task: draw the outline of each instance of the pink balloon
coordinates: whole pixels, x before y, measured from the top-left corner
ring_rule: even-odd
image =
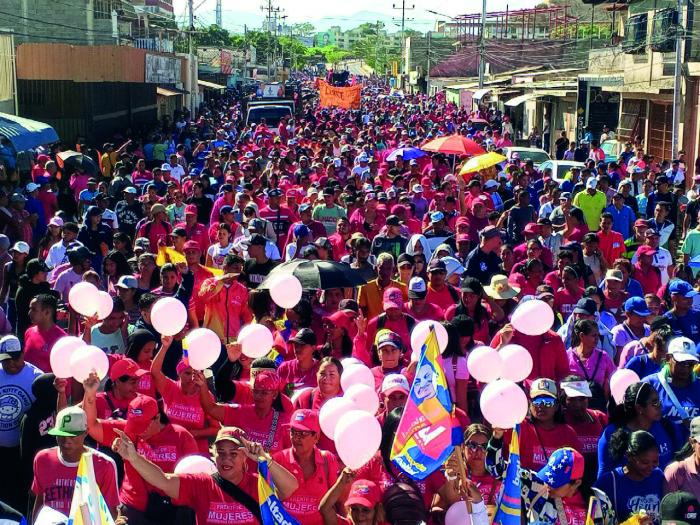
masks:
[[[213,474],[217,471],[215,464],[208,458],[198,455],[190,455],[182,458],[178,461],[174,469],[173,473],[178,474]]]
[[[83,339],[73,336],[63,336],[53,346],[50,353],[50,360],[51,370],[57,378],[66,379],[72,377],[70,359],[73,352],[78,348],[87,345]]]
[[[450,506],[445,515],[445,525],[471,525],[471,518],[467,508],[466,502],[463,500],[459,500]]]
[[[499,378],[502,373],[503,364],[501,356],[497,350],[488,346],[480,346],[470,351],[467,360],[467,367],[469,374],[482,383],[489,383]]]
[[[82,383],[93,371],[96,372],[100,380],[104,379],[107,375],[109,368],[109,362],[107,356],[103,350],[93,345],[87,345],[76,348],[72,353],[70,359],[70,366],[72,377]]]
[[[221,342],[217,334],[211,330],[206,328],[198,328],[189,332],[185,338],[190,366],[196,370],[205,370],[214,364],[221,354]]]
[[[512,326],[518,331],[524,334],[534,336],[541,335],[547,332],[552,326],[554,322],[554,313],[550,306],[544,301],[538,299],[534,299],[525,302],[518,306],[512,316],[511,321]]]
[[[501,348],[498,352],[501,357],[503,365],[501,377],[517,383],[527,379],[531,372],[533,367],[533,360],[528,350],[521,346],[516,344],[509,344]]]
[[[419,361],[422,347],[424,344],[429,333],[431,325],[434,327],[440,352],[444,351],[448,342],[448,335],[446,330],[442,324],[438,322],[430,320],[425,320],[416,324],[411,332],[410,338],[412,351],[411,358],[412,361]]]
[[[242,345],[242,353],[248,357],[254,359],[266,356],[270,351],[274,342],[272,334],[268,328],[261,324],[251,324],[243,327],[240,331],[236,341]]]
[[[78,313],[84,316],[89,317],[95,315],[98,311],[98,294],[99,290],[92,283],[82,281],[76,284],[70,289],[68,298],[70,306]]]
[[[358,410],[351,410],[343,415],[337,425],[335,433],[335,444],[339,457],[348,468],[355,470],[363,466],[377,453],[381,440],[381,427],[377,419],[372,415],[366,412]]]
[[[623,368],[615,371],[610,378],[610,387],[611,393],[617,405],[623,404],[626,390],[631,385],[640,381],[640,379],[636,372],[632,370]]]
[[[362,410],[375,416],[379,408],[379,399],[376,390],[364,384],[352,384],[348,389],[344,391],[344,397],[352,400],[357,409]]]
[[[281,274],[273,277],[269,285],[269,290],[272,300],[279,306],[286,309],[290,309],[297,305],[301,298],[303,290],[299,279],[293,275],[289,274]]]
[[[172,297],[165,297],[158,300],[153,306],[151,312],[151,321],[153,326],[157,332],[165,336],[173,336],[181,332],[185,326],[187,321],[187,310],[184,304],[179,300]]]
[[[98,319],[103,320],[107,318],[112,312],[113,306],[113,300],[109,293],[102,291],[98,291],[97,300],[97,315]]]
[[[515,383],[506,379],[499,379],[486,385],[481,394],[480,405],[483,416],[496,428],[505,429],[513,428],[518,423],[524,420],[528,411],[528,401],[524,391]]]
[[[330,399],[323,404],[319,413],[319,422],[321,429],[325,435],[331,439],[333,439],[338,422],[343,415],[348,412],[355,409],[355,405],[349,398],[341,397],[336,397]]]
[[[351,367],[345,368],[341,376],[341,386],[343,391],[347,391],[353,384],[364,384],[376,390],[376,388],[374,376],[370,369],[364,365],[352,365]]]

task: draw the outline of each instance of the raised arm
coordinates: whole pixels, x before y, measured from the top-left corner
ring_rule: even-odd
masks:
[[[87,417],[88,431],[89,435],[98,442],[102,442],[104,437],[104,431],[101,421],[97,418],[96,397],[100,382],[99,377],[93,372],[83,383],[84,394],[82,403],[82,407],[85,412]]]
[[[162,371],[162,366],[168,350],[171,345],[173,340],[173,336],[162,336],[161,341],[161,346],[153,360],[151,366],[150,371],[156,387],[162,395],[166,387],[167,380],[168,380]]]
[[[222,423],[224,422],[225,412],[225,404],[215,402],[208,394],[208,388],[204,374],[200,371],[196,371],[194,375],[194,381],[199,387],[200,402],[205,414],[213,418]]]
[[[323,497],[319,506],[319,511],[323,519],[324,525],[338,525],[338,517],[336,511],[336,505],[339,501],[341,496],[345,491],[347,487],[353,480],[355,476],[354,472],[348,468],[344,468],[334,484]]]

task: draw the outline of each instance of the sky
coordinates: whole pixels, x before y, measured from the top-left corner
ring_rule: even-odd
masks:
[[[352,18],[358,13],[369,12],[383,15],[387,17],[401,16],[401,9],[392,9],[392,5],[401,6],[401,0],[273,0],[273,6],[281,8],[288,17],[287,23],[309,22],[319,24],[331,25],[356,21],[358,25],[365,22],[374,22],[374,19],[366,19],[362,15]],[[412,10],[406,10],[406,17],[415,19],[406,21],[407,26],[419,30],[426,31],[433,28],[437,16],[426,11],[429,9],[450,16],[467,13],[480,12],[482,3],[477,0],[466,1],[444,0],[407,0],[406,7],[415,6]],[[223,0],[223,11],[224,27],[235,32],[241,31],[243,23],[258,28],[262,23],[264,15],[260,7],[263,3],[267,4],[267,0],[249,0],[244,2],[237,0]],[[540,2],[536,0],[487,0],[487,10],[494,11],[513,9],[530,8]],[[195,15],[204,26],[214,21],[215,0],[194,0]],[[174,0],[175,12],[179,21],[185,17],[187,0]]]

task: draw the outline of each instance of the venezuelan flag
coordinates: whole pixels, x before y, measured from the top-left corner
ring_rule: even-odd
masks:
[[[494,524],[505,525],[521,525],[521,501],[519,439],[520,427],[518,423],[513,432],[509,450],[509,463],[506,472],[504,481],[501,487],[498,499],[497,510],[493,522]]]
[[[83,453],[79,463],[76,478],[74,491],[67,525],[114,525],[114,521],[111,515],[108,507],[101,493],[95,477],[93,462],[91,453]]]
[[[422,480],[442,466],[452,452],[454,447],[462,441],[461,430],[454,416],[454,408],[445,376],[440,363],[440,353],[435,332],[431,326],[423,348],[409,396],[395,436],[390,459],[398,468],[412,478]]]
[[[273,481],[269,472],[268,465],[266,460],[258,460],[258,492],[262,521],[262,525],[299,525],[298,521],[293,518],[284,508],[278,497]]]

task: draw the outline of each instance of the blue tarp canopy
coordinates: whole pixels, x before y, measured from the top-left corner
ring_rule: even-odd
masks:
[[[7,137],[18,152],[32,149],[44,144],[50,144],[59,140],[57,133],[50,125],[40,122],[4,113],[0,113],[0,135]]]

